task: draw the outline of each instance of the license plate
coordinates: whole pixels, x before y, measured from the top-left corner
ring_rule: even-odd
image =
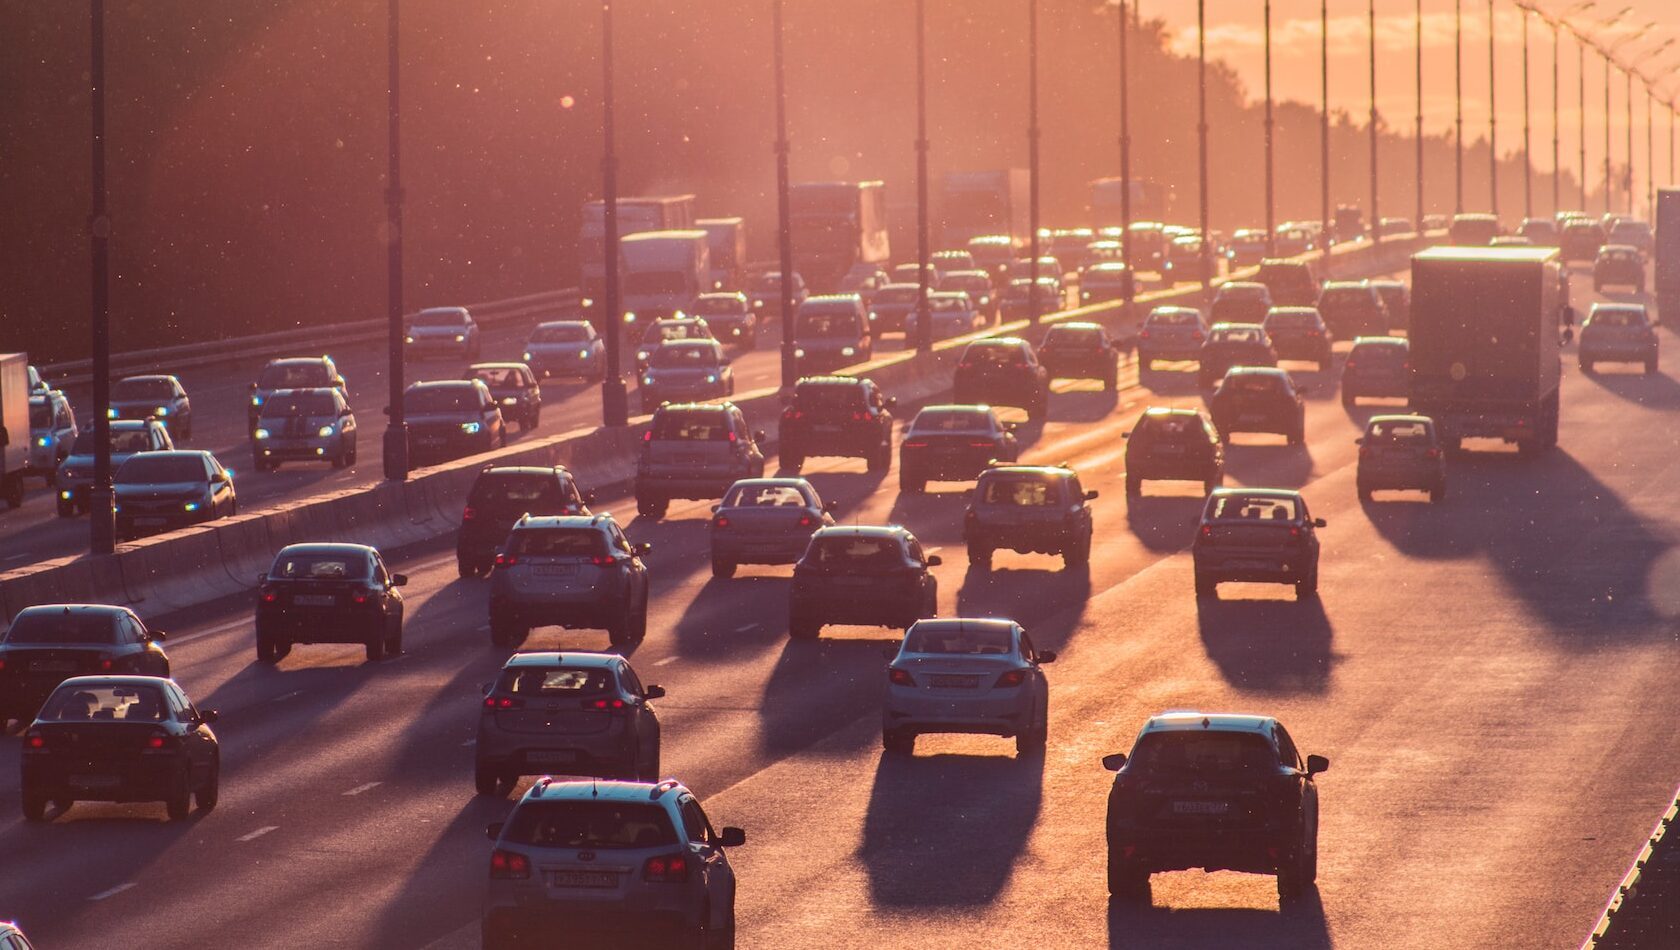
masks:
[[[618,877],[617,872],[603,871],[550,871],[549,876],[550,886],[559,887],[606,888],[617,887]]]
[[[576,753],[569,750],[562,751],[542,751],[528,752],[526,756],[528,763],[535,765],[546,765],[569,764],[576,760]]]
[[[299,606],[333,606],[336,602],[336,598],[331,595],[319,595],[302,594],[293,596],[292,603]]]
[[[1226,814],[1229,809],[1229,802],[1199,801],[1174,801],[1173,806],[1173,812],[1177,814],[1220,815]]]
[[[534,574],[548,576],[570,576],[576,573],[576,566],[571,564],[547,564],[534,566]]]
[[[431,447],[440,446],[445,443],[444,437],[438,436],[421,436],[416,439],[418,445]]]
[[[136,517],[133,523],[137,526],[160,526],[166,524],[167,519],[160,517]]]
[[[58,661],[36,661],[31,664],[32,671],[41,672],[74,672],[78,667],[74,661]]]
[[[84,789],[102,789],[115,787],[120,784],[120,778],[116,776],[104,775],[71,775],[68,781],[72,787]]]
[[[1230,563],[1231,568],[1238,570],[1268,570],[1274,567],[1275,563],[1270,561],[1254,559],[1248,560],[1237,560]]]
[[[837,425],[816,425],[811,428],[814,433],[835,433],[840,431],[841,427]]]
[[[972,675],[939,674],[931,677],[930,682],[933,687],[954,688],[975,688],[978,684],[978,676]]]

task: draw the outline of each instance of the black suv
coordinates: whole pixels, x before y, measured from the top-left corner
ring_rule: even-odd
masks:
[[[1318,312],[1332,331],[1341,338],[1350,338],[1363,334],[1383,334],[1388,332],[1393,322],[1380,292],[1367,281],[1332,281],[1325,284],[1316,304]]]
[[[1343,365],[1341,388],[1341,399],[1344,406],[1353,407],[1357,398],[1409,398],[1409,340],[1403,337],[1374,336],[1356,338]]]
[[[1274,718],[1254,715],[1171,712],[1150,717],[1129,754],[1116,753],[1103,757],[1103,767],[1117,772],[1107,800],[1108,890],[1115,899],[1146,902],[1150,896],[1149,878],[1152,872],[1199,868],[1275,875],[1281,901],[1304,896],[1317,880],[1319,804],[1314,776],[1329,769],[1328,759],[1317,755],[1302,756],[1287,731]]]
[[[572,474],[563,466],[486,466],[476,476],[463,511],[457,546],[458,572],[463,577],[486,575],[493,566],[495,555],[515,523],[525,514],[546,515],[588,515],[592,494],[581,492]]]
[[[1258,324],[1215,324],[1209,332],[1207,340],[1202,344],[1198,357],[1198,382],[1203,389],[1210,389],[1220,382],[1230,368],[1240,366],[1256,366],[1275,367],[1279,359],[1264,328]]]
[[[928,569],[942,564],[940,557],[925,555],[919,541],[905,528],[898,526],[829,526],[814,533],[804,556],[795,565],[789,604],[789,635],[796,639],[815,639],[825,624],[852,624],[907,629],[917,620],[937,615],[937,580]]]
[[[1125,461],[1126,471],[1126,490],[1129,497],[1141,496],[1143,480],[1189,480],[1202,482],[1209,494],[1222,484],[1224,456],[1219,433],[1199,409],[1151,407],[1142,414],[1131,431],[1122,435],[1127,441]]]
[[[990,571],[994,549],[1005,549],[1023,553],[1059,554],[1069,570],[1089,564],[1093,532],[1092,510],[1087,502],[1096,498],[1098,492],[1084,490],[1075,471],[1063,466],[1004,465],[991,467],[981,474],[964,517],[963,533],[971,566]]]
[[[161,630],[149,630],[136,614],[127,607],[83,604],[28,606],[17,613],[0,644],[0,732],[11,718],[26,724],[61,681],[78,675],[131,674],[169,677],[170,661],[160,642],[166,638]]]
[[[1040,361],[1051,379],[1064,378],[1093,379],[1101,380],[1105,391],[1112,392],[1117,388],[1120,346],[1108,336],[1101,324],[1085,322],[1069,322],[1054,325],[1048,330],[1039,349]]]
[[[1273,367],[1232,367],[1209,399],[1209,412],[1222,441],[1228,443],[1234,432],[1262,432],[1282,434],[1290,445],[1303,444],[1305,408],[1301,396],[1308,388],[1295,386],[1287,372]]]
[[[1607,241],[1606,231],[1602,225],[1595,221],[1578,219],[1569,221],[1564,226],[1559,244],[1560,250],[1559,259],[1565,263],[1580,262],[1594,262],[1600,250]]]
[[[1300,492],[1286,489],[1217,489],[1208,497],[1192,547],[1197,597],[1215,597],[1219,581],[1293,583],[1298,600],[1317,597],[1319,543],[1314,530],[1325,526],[1325,520],[1311,518]]]
[[[957,403],[1013,406],[1026,409],[1029,419],[1041,419],[1047,410],[1050,390],[1048,374],[1030,343],[1016,336],[977,340],[968,344],[959,361],[953,380],[953,402]]]
[[[1264,259],[1259,266],[1253,281],[1267,285],[1271,296],[1271,306],[1312,306],[1316,304],[1320,291],[1320,285],[1310,265],[1306,262],[1283,259]]]
[[[819,376],[800,379],[782,413],[779,431],[781,465],[785,471],[797,472],[807,458],[818,456],[860,457],[866,460],[869,472],[886,472],[891,466],[894,423],[892,408],[896,406],[896,398],[885,396],[870,379],[838,376]]]
[[[346,543],[307,543],[289,545],[280,551],[269,570],[259,575],[255,619],[256,654],[260,663],[273,664],[287,656],[294,644],[351,643],[364,645],[367,660],[374,661],[402,652],[404,604],[399,588],[408,584],[405,575],[389,572],[378,551],[368,546]]]
[[[1280,359],[1311,361],[1319,372],[1328,368],[1333,363],[1333,340],[1331,332],[1316,309],[1309,307],[1274,307],[1266,315],[1263,325]]]

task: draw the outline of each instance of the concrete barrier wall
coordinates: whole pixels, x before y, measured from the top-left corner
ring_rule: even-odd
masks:
[[[565,465],[585,488],[604,498],[625,494],[632,487],[647,416],[640,416],[624,429],[583,429],[532,440],[460,460],[416,470],[405,483],[386,482],[254,512],[125,544],[110,556],[58,559],[0,574],[0,616],[7,620],[24,607],[41,603],[84,602],[127,604],[149,616],[252,589],[281,547],[305,541],[354,541],[389,550],[442,537],[455,531],[470,487],[479,470],[488,465]],[[947,393],[955,364],[967,342],[983,337],[1023,333],[1029,325],[1020,320],[936,344],[932,354],[898,353],[841,371],[846,375],[867,376],[907,405]],[[1100,322],[1125,343],[1134,342],[1137,324],[1154,305],[1201,303],[1203,295],[1198,285],[1140,293],[1130,312],[1117,300],[1042,317],[1043,325],[1075,319]],[[1401,235],[1375,248],[1363,244],[1339,247],[1333,253],[1329,276],[1350,279],[1398,269],[1427,242],[1421,237]],[[782,405],[778,389],[762,389],[734,398],[753,428],[765,430],[769,447],[774,447]],[[1246,268],[1225,278],[1240,281],[1254,272]]]

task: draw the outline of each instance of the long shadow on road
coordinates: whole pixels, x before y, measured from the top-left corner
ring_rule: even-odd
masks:
[[[1206,500],[1201,496],[1158,496],[1146,494],[1127,499],[1127,523],[1132,532],[1147,549],[1156,552],[1171,552],[1186,548],[1192,541]],[[1153,484],[1146,481],[1144,491],[1153,491]]]
[[[1089,569],[1069,570],[998,569],[988,572],[970,567],[957,594],[956,615],[963,617],[1004,617],[1015,620],[1028,629],[1035,646],[1041,649],[1060,649],[1083,616],[1091,590]]]
[[[1334,658],[1332,650],[1333,629],[1319,599],[1301,601],[1232,599],[1235,589],[1226,584],[1222,598],[1199,598],[1197,602],[1198,627],[1205,651],[1227,682],[1244,691],[1283,693],[1326,693]]]
[[[762,751],[774,758],[806,750],[824,738],[869,713],[878,716],[886,681],[884,651],[897,645],[902,636],[897,630],[874,630],[860,637],[847,628],[825,628],[825,636],[815,641],[787,641],[767,681],[760,702]],[[836,755],[848,755],[856,749],[834,750]]]
[[[1275,911],[1232,908],[1193,908],[1189,910],[1111,902],[1107,915],[1109,948],[1207,948],[1211,950],[1234,950],[1238,948],[1289,948],[1293,950],[1325,950],[1332,946],[1320,898],[1315,889],[1301,899]]]

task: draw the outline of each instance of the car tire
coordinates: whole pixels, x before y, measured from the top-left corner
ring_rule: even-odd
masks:
[[[501,776],[499,772],[490,768],[484,762],[475,762],[474,781],[476,793],[481,796],[492,796],[496,794],[501,782]]]
[[[783,452],[781,456],[781,468],[785,471],[796,473],[800,471],[804,463],[805,459],[804,455],[791,452]]]
[[[988,572],[992,570],[993,549],[977,545],[969,545],[967,550],[969,563],[972,568]]]
[[[383,634],[365,642],[366,661],[371,662],[377,662],[383,660],[385,656],[386,639]]]
[[[887,753],[895,755],[913,755],[916,736],[914,732],[902,729],[883,729],[882,736],[883,750]]]
[[[76,507],[74,502],[62,499],[59,499],[56,506],[57,516],[61,518],[67,518],[76,516]]]
[[[789,637],[798,640],[814,640],[820,637],[822,626],[820,621],[795,614],[789,617]]]
[[[1356,490],[1359,501],[1363,503],[1369,503],[1373,501],[1373,490],[1363,485],[1359,485]]]
[[[215,808],[219,800],[219,758],[212,762],[209,776],[194,794],[194,799],[198,812],[208,812]]]
[[[478,576],[478,565],[459,554],[457,560],[458,577],[465,578]]]
[[[1341,395],[1341,403],[1345,409],[1351,409],[1355,407],[1357,397],[1344,389]]]
[[[25,821],[32,823],[39,823],[45,821],[46,813],[49,802],[49,796],[25,786],[21,789],[20,796],[22,812]]]
[[[1142,482],[1142,477],[1128,471],[1126,477],[1125,490],[1128,498],[1136,498],[1141,496]]]
[[[1594,362],[1583,358],[1579,360],[1579,368],[1584,373],[1591,374],[1594,370]]]
[[[1297,601],[1313,600],[1318,598],[1318,576],[1316,565],[1307,577],[1295,582],[1295,593]]]
[[[189,816],[191,809],[191,789],[187,777],[184,773],[178,778],[165,801],[166,812],[170,821],[177,822],[186,820]]]
[[[1644,371],[1646,375],[1655,375],[1658,371],[1658,357],[1652,356],[1645,361],[1644,366]]]
[[[258,662],[265,665],[273,665],[279,662],[282,655],[280,651],[278,642],[271,637],[258,633],[256,640],[256,654]]]
[[[396,656],[403,653],[403,631],[402,620],[399,616],[391,621],[386,642],[386,652],[388,656]]]
[[[711,561],[712,574],[714,578],[723,579],[728,579],[734,576],[737,566],[734,562],[714,556]]]
[[[1042,754],[1047,747],[1048,731],[1048,722],[1041,722],[1038,726],[1015,736],[1017,756],[1026,756]]]
[[[348,463],[345,453],[341,452],[331,459],[331,465],[333,469],[344,469]]]
[[[1446,499],[1446,487],[1444,483],[1440,483],[1429,489],[1430,502],[1437,505]]]
[[[1110,899],[1117,902],[1136,903],[1145,903],[1151,900],[1150,877],[1148,872],[1112,855],[1108,858],[1107,878]]]
[[[637,501],[637,507],[638,515],[657,521],[664,517],[668,509],[668,500],[664,499],[646,498],[638,496]]]
[[[1087,534],[1066,550],[1062,552],[1064,563],[1064,570],[1076,570],[1088,566],[1090,562],[1092,539],[1091,535]]]
[[[1103,391],[1112,393],[1118,390],[1118,375],[1116,371],[1109,371],[1103,378]]]
[[[868,472],[876,474],[884,474],[890,470],[892,458],[892,447],[890,441],[881,445],[867,460],[866,468]]]
[[[1304,421],[1292,429],[1286,436],[1286,444],[1293,446],[1299,446],[1304,444]]]
[[[926,479],[911,476],[905,472],[901,464],[900,475],[900,489],[902,493],[913,494],[921,494],[925,492],[926,486]]]
[[[345,466],[348,467],[355,465],[357,461],[357,450],[353,442],[351,446],[345,453]]]
[[[1199,598],[1217,599],[1217,580],[1197,571],[1195,575],[1195,594]]]

